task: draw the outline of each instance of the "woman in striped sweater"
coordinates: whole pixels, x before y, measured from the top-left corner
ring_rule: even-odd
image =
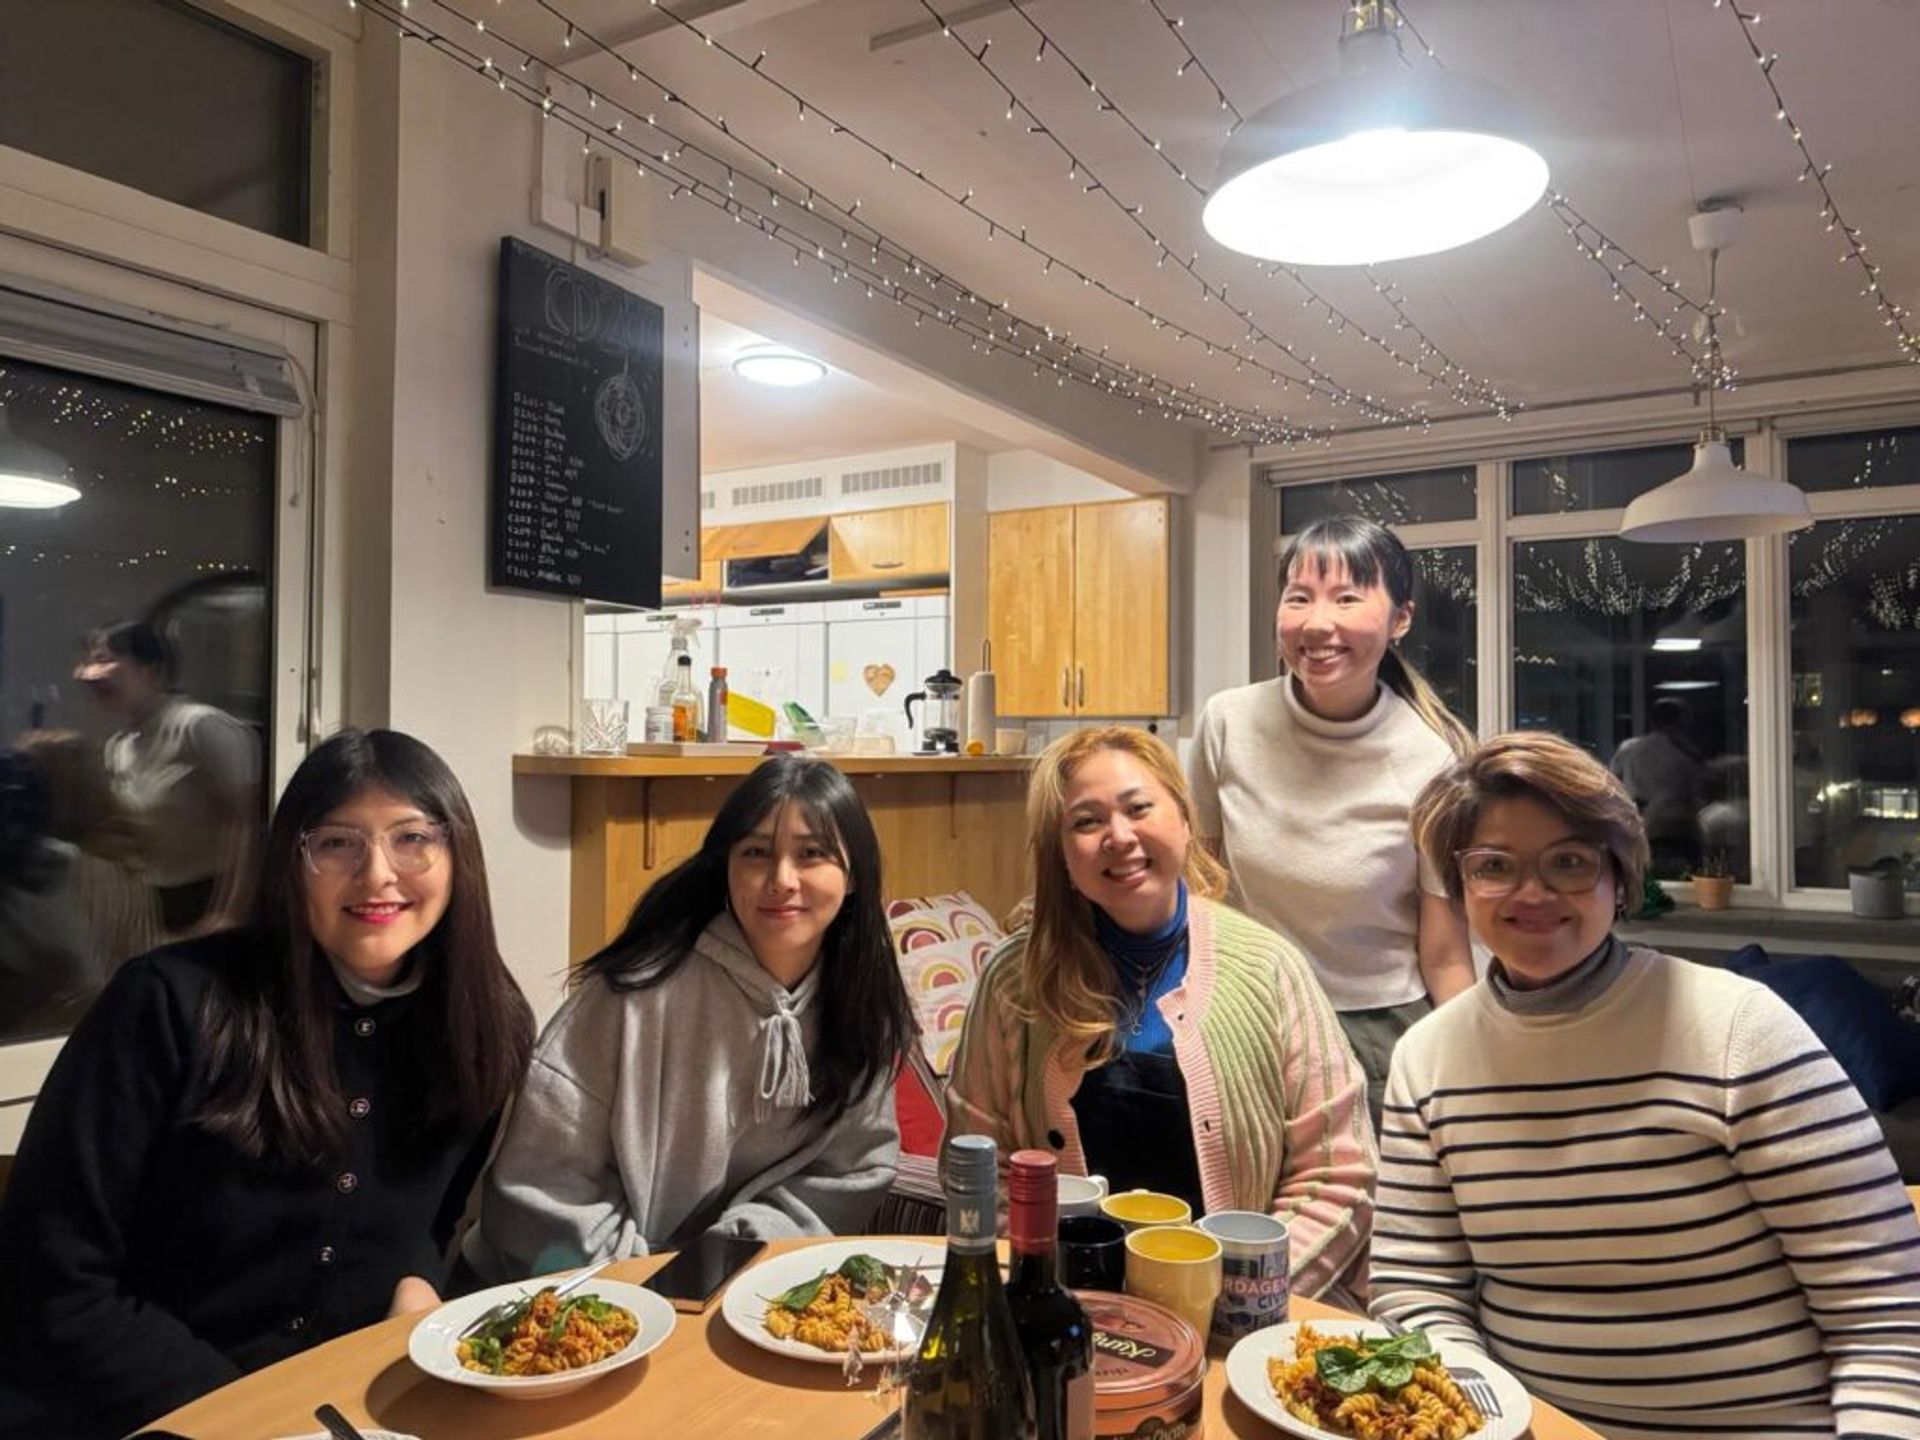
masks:
[[[1034,771],[1027,808],[1035,884],[1032,923],[1009,938],[993,956],[967,1016],[948,1094],[950,1131],[990,1134],[1003,1149],[1048,1148],[1059,1156],[1064,1174],[1105,1174],[1115,1189],[1144,1188],[1179,1194],[1199,1212],[1229,1209],[1270,1211],[1290,1221],[1294,1289],[1312,1297],[1362,1280],[1375,1152],[1365,1112],[1363,1075],[1302,955],[1274,933],[1215,901],[1225,881],[1220,868],[1192,838],[1191,801],[1177,764],[1164,745],[1143,731],[1120,727],[1080,731],[1051,745]]]
[[[1648,849],[1632,799],[1596,760],[1556,736],[1513,733],[1490,740],[1428,785],[1413,810],[1417,841],[1496,960],[1482,983],[1411,1029],[1395,1054],[1387,1090],[1372,1265],[1373,1313],[1483,1347],[1538,1394],[1615,1440],[1783,1440],[1796,1436],[1920,1437],[1920,1230],[1875,1121],[1820,1041],[1772,991],[1726,972],[1624,944],[1610,933],[1622,897],[1639,894]]]

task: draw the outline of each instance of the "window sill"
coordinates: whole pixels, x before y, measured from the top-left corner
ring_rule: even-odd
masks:
[[[1920,963],[1920,915],[1910,914],[1900,919],[1867,919],[1847,912],[1736,906],[1722,911],[1707,911],[1683,903],[1673,911],[1657,917],[1625,922],[1616,931],[1626,941],[1662,948],[1683,945],[1689,949],[1729,953],[1755,941],[1783,953],[1830,953],[1849,958],[1887,959]]]

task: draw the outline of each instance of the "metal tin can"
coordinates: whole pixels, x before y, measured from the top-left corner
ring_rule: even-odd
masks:
[[[1093,1329],[1096,1440],[1199,1440],[1204,1431],[1205,1346],[1197,1329],[1165,1306],[1128,1295],[1110,1292],[1076,1291]]]

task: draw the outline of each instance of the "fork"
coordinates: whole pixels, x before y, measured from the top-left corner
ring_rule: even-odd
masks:
[[[1503,1411],[1493,1386],[1480,1372],[1471,1368],[1449,1364],[1445,1368],[1469,1401],[1489,1419],[1502,1417]],[[1407,1334],[1407,1327],[1392,1318],[1376,1317],[1393,1336]]]
[[[1490,1382],[1476,1370],[1450,1364],[1446,1369],[1468,1400],[1489,1419],[1500,1418],[1503,1413],[1495,1391]]]
[[[467,1339],[498,1322],[517,1309],[529,1302],[532,1297],[523,1289],[518,1296],[497,1303],[485,1311],[461,1331],[458,1338]],[[564,1297],[584,1282],[614,1262],[610,1256],[580,1270],[554,1289],[556,1299]]]

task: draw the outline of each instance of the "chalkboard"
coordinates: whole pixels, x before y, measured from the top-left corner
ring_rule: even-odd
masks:
[[[490,540],[489,584],[653,608],[661,599],[663,407],[663,311],[658,305],[510,237],[501,245],[500,308]]]

